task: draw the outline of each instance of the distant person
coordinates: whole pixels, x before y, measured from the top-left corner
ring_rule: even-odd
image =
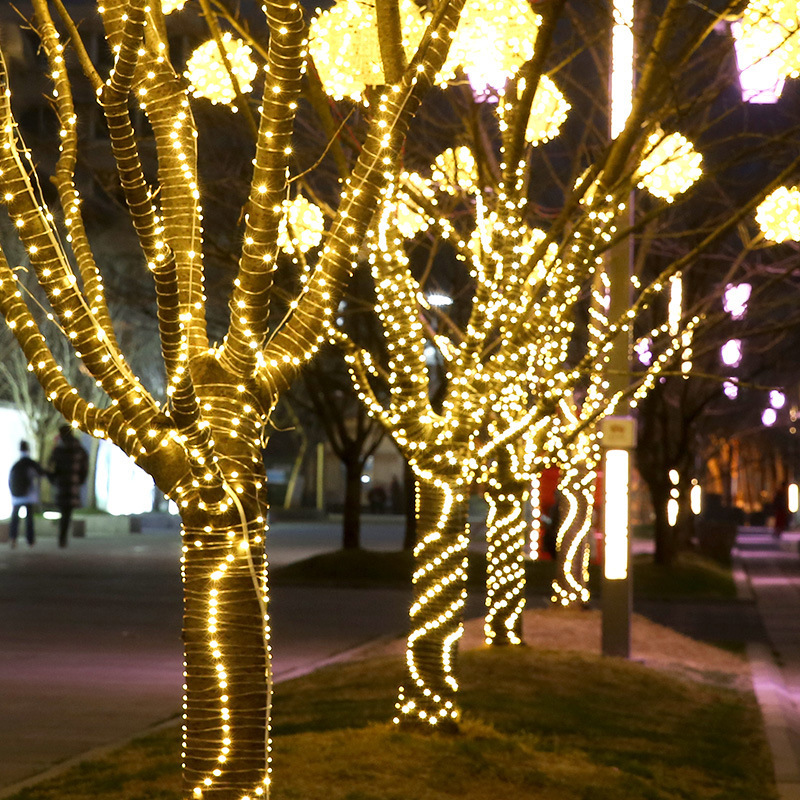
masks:
[[[404,496],[403,490],[397,476],[393,476],[391,480],[390,489],[390,494],[391,512],[394,514],[403,514]]]
[[[56,503],[61,516],[59,530],[59,547],[67,547],[68,535],[73,509],[81,506],[81,488],[88,475],[88,454],[75,437],[70,425],[62,425],[59,429],[58,441],[51,454],[48,464],[48,472],[56,492]]]
[[[776,539],[787,529],[789,520],[788,499],[788,482],[784,481],[776,492],[773,501],[774,527],[773,534]]]
[[[376,485],[368,491],[368,500],[371,513],[383,513],[386,509],[387,494],[385,488],[381,485]]]
[[[544,552],[548,554],[551,559],[555,560],[557,556],[557,537],[561,521],[561,494],[557,488],[554,492],[553,502],[541,516],[541,521],[543,524],[543,532],[542,543]]]
[[[19,442],[20,457],[11,468],[8,481],[12,502],[12,511],[9,529],[10,547],[16,547],[19,527],[20,509],[25,508],[25,519],[26,537],[29,545],[33,546],[35,542],[34,517],[35,506],[39,503],[39,478],[46,473],[43,467],[29,455],[29,446],[27,441],[23,440]]]

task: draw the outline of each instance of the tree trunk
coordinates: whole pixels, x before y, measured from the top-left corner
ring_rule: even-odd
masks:
[[[416,491],[416,479],[412,468],[405,462],[404,469],[404,499],[405,523],[403,545],[403,550],[413,550],[417,542]]]
[[[486,573],[486,611],[484,623],[485,643],[492,645],[522,644],[522,615],[525,605],[525,576],[524,553],[529,527],[525,518],[524,509],[529,496],[527,483],[518,479],[512,471],[510,458],[506,448],[500,448],[494,473],[490,478],[485,497],[489,506],[486,527],[487,550]]]
[[[400,687],[395,722],[414,727],[456,730],[460,712],[456,702],[457,682],[455,677],[458,641],[463,632],[462,616],[466,595],[466,567],[468,497],[462,487],[444,477],[426,479],[418,478],[419,505],[417,518],[418,542],[414,550],[415,562],[413,601],[410,610],[410,632],[407,642],[406,660],[408,672],[404,686]]]
[[[267,598],[265,540],[266,499],[254,488],[246,496],[259,498],[248,512],[242,502],[227,505],[227,510],[217,515],[198,508],[184,514],[182,572],[184,587],[184,616],[185,680],[183,754],[184,796],[229,800],[247,795],[256,798],[269,794],[269,723],[272,683],[266,603]]]
[[[557,536],[557,565],[556,576],[552,583],[552,602],[565,607],[578,603],[587,603],[590,597],[588,582],[589,541],[594,503],[594,487],[595,471],[587,468],[585,464],[575,463],[569,466],[559,486],[563,506],[560,526]]]
[[[360,530],[362,485],[361,480],[362,470],[357,460],[345,460],[345,494],[343,512],[343,531],[342,548],[347,549],[355,549],[360,547]]]

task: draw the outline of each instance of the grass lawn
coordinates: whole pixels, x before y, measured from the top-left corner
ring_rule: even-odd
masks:
[[[353,587],[410,586],[414,558],[410,551],[383,552],[360,549],[331,551],[273,570],[272,581],[276,584],[334,585]],[[684,599],[691,600],[710,599],[731,600],[736,598],[735,586],[728,568],[696,554],[685,553],[673,567],[655,566],[651,555],[639,555],[634,558],[633,571],[634,592],[639,597],[651,599]],[[553,561],[526,561],[528,591],[532,594],[549,594],[555,568]],[[468,584],[473,587],[482,587],[485,580],[485,558],[481,553],[469,552]],[[594,564],[590,568],[590,590],[594,596],[598,593],[601,582],[600,568]]]
[[[749,692],[717,685],[732,671],[747,674],[740,658],[688,639],[637,617],[634,632],[635,655],[641,652],[647,663],[662,658],[662,668],[601,657],[586,649],[589,627],[597,622],[593,615],[547,610],[526,618],[527,629],[553,627],[544,637],[556,647],[572,638],[578,649],[513,648],[468,650],[460,655],[461,698],[466,718],[458,736],[412,734],[389,724],[403,660],[386,649],[381,656],[336,665],[276,686],[274,703],[274,800],[577,800],[775,800],[777,796],[757,705]],[[179,800],[180,790],[178,726],[146,737],[107,757],[75,767],[64,774],[15,795],[13,800],[87,800],[105,796],[117,800]],[[695,680],[688,680],[664,666],[670,658],[698,664]]]

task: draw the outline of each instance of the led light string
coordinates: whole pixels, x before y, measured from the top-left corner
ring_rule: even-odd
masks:
[[[399,688],[395,723],[411,722],[429,727],[452,728],[457,724],[460,712],[454,700],[458,685],[455,675],[456,644],[463,632],[462,616],[466,595],[466,551],[468,544],[466,515],[467,509],[466,492],[456,479],[452,485],[417,467],[418,521],[421,537],[414,551],[415,563],[420,564],[413,576],[414,600],[410,610],[411,629],[407,641],[406,659],[409,683]]]
[[[484,620],[484,636],[486,644],[522,644],[521,615],[525,606],[525,576],[524,553],[528,525],[523,511],[529,499],[526,477],[521,473],[514,448],[507,446],[498,450],[494,469],[490,472],[485,495],[489,508],[486,524],[487,551],[486,612]]]

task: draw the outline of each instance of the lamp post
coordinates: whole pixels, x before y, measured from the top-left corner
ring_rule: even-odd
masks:
[[[628,658],[630,654],[630,628],[632,587],[629,567],[630,547],[628,532],[628,492],[630,451],[635,443],[635,427],[632,418],[609,417],[602,424],[604,461],[604,513],[605,551],[602,602],[602,654]],[[623,130],[631,110],[634,84],[634,0],[614,0],[611,45],[610,102],[610,135],[612,140]],[[609,320],[620,320],[629,308],[633,237],[612,247],[605,262],[609,281]],[[629,383],[629,332],[621,330],[617,333],[608,361],[608,385],[612,396],[626,389]],[[633,196],[631,192],[627,210],[630,220],[633,213]],[[620,223],[625,221],[620,214]]]

